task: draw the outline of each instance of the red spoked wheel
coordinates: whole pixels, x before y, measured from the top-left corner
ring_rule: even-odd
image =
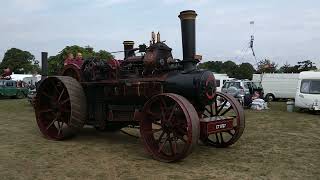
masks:
[[[171,162],[183,159],[189,154],[191,153],[192,149],[197,143],[199,136],[199,117],[193,105],[186,99],[180,95],[168,93],[153,96],[145,105],[143,111],[145,117],[140,122],[140,133],[144,143],[144,145],[148,152],[152,155],[154,159],[165,162]]]
[[[200,132],[206,136],[201,135],[201,140],[207,145],[220,148],[227,147],[233,144],[240,138],[243,133],[245,126],[245,117],[243,108],[240,104],[234,97],[230,95],[225,93],[217,92],[213,99],[213,103],[211,105],[207,105],[204,109],[204,112],[202,113],[200,118],[201,124],[205,121],[208,122],[208,120],[214,123],[218,124],[218,128],[222,127],[220,122],[226,122],[231,121],[229,128],[223,129],[225,124],[220,132],[218,129],[216,133],[208,133],[208,134]]]
[[[85,123],[86,117],[86,98],[82,87],[78,81],[71,77],[61,76],[56,76],[54,77],[49,77],[41,83],[36,96],[35,103],[35,110],[37,123],[40,130],[45,137],[49,139],[56,140],[61,140],[69,137],[74,134],[77,129],[82,128]]]

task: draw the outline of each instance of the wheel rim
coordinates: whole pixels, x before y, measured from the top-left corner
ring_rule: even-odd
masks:
[[[24,96],[25,95],[21,92],[18,92],[17,97],[19,99],[23,98]]]
[[[56,140],[61,140],[65,138],[69,137],[74,134],[75,130],[83,126],[85,120],[85,116],[86,112],[85,108],[82,104],[78,105],[74,105],[80,102],[75,101],[75,93],[80,97],[80,99],[84,99],[82,93],[78,93],[69,86],[74,86],[78,88],[79,83],[74,79],[70,77],[49,77],[41,83],[38,92],[36,96],[35,107],[37,122],[39,128],[42,133],[46,138]]]
[[[196,112],[192,105],[187,100],[181,96],[173,94],[161,94],[163,95],[158,95],[149,100],[144,107],[144,112],[146,116],[140,123],[140,130],[141,136],[144,141],[145,147],[150,154],[156,159],[161,161],[168,162],[176,161],[184,158],[191,152],[193,147],[197,142],[199,135],[199,120]]]
[[[60,73],[64,76],[67,76],[72,77],[78,81],[81,81],[81,76],[79,68],[78,68],[74,65],[67,65],[64,69],[62,73]]]
[[[235,143],[241,136],[244,130],[245,126],[245,120],[244,111],[242,107],[238,101],[233,97],[225,93],[217,92],[213,100],[212,104],[205,107],[203,112],[200,118],[204,118],[213,117],[219,120],[233,119],[233,129],[212,134],[211,134],[206,137],[201,137],[201,139],[205,144],[210,145],[216,147],[226,147],[231,145]]]
[[[267,98],[268,102],[270,102],[274,100],[274,99],[272,95],[268,95]]]

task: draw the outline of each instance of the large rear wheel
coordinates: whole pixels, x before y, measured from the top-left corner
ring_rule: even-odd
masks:
[[[83,127],[85,123],[87,117],[86,110],[86,98],[82,87],[79,82],[75,79],[71,77],[63,76],[56,76],[54,77],[49,77],[42,82],[39,88],[36,96],[35,105],[35,110],[37,123],[40,130],[45,137],[49,139],[57,140],[61,140],[74,135],[76,130]]]
[[[190,154],[193,148],[197,143],[199,136],[199,118],[195,109],[189,101],[183,97],[176,94],[167,93],[153,96],[145,105],[143,111],[145,115],[143,119],[140,122],[140,133],[144,142],[144,146],[154,159],[166,162],[171,162],[183,159]]]

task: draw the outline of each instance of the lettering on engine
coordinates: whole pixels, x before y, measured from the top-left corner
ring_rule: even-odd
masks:
[[[216,129],[224,129],[226,126],[226,124],[218,124],[217,126],[216,124]]]

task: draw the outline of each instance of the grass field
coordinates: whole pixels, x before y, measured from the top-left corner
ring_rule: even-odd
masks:
[[[230,148],[224,149],[217,149],[199,145],[189,157],[179,163],[161,163],[150,158],[145,152],[140,140],[118,132],[114,133],[101,133],[91,128],[85,128],[74,138],[66,141],[58,142],[46,140],[41,135],[36,124],[33,110],[26,100],[16,100],[6,99],[0,101],[0,179],[135,179],[265,179],[320,179],[320,115],[314,115],[303,113],[285,113],[285,103],[271,103],[271,110],[261,112],[246,110],[246,129],[240,140]]]

